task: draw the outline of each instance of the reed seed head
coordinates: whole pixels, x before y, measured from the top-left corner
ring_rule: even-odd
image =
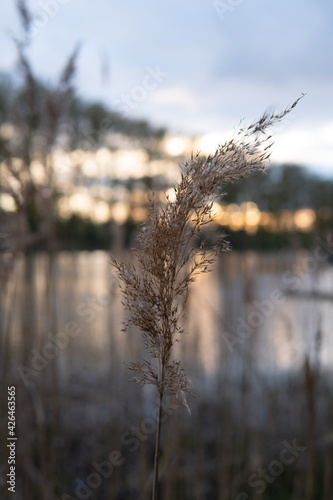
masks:
[[[158,208],[152,202],[149,216],[139,232],[139,248],[133,251],[136,257],[137,265],[120,262],[112,258],[112,262],[116,269],[120,280],[124,306],[128,313],[129,318],[124,325],[124,332],[133,326],[139,329],[142,333],[150,358],[139,362],[133,363],[128,367],[136,374],[134,380],[142,385],[147,384],[154,384],[161,395],[167,393],[180,397],[188,409],[185,394],[192,394],[190,384],[185,372],[179,361],[172,360],[172,347],[183,331],[181,321],[189,291],[189,286],[200,273],[208,272],[214,260],[214,253],[204,248],[194,249],[192,242],[194,237],[198,236],[203,227],[213,221],[212,206],[222,186],[266,169],[272,144],[271,135],[266,135],[269,128],[284,118],[297,104],[300,98],[279,114],[266,113],[258,120],[245,129],[241,128],[233,138],[218,147],[214,154],[205,157],[198,154],[190,158],[183,166],[181,178],[175,189],[175,199]],[[228,244],[223,238],[215,248],[215,254],[228,249]]]

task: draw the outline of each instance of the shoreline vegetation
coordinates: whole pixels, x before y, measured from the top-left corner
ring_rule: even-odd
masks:
[[[176,347],[198,397],[189,401],[191,416],[187,413],[180,400],[166,399],[162,415],[161,487],[165,500],[203,498],[237,498],[237,494],[252,496],[265,484],[262,499],[299,500],[306,494],[305,476],[311,475],[314,482],[312,499],[328,499],[332,496],[331,459],[333,410],[331,392],[333,381],[330,338],[331,309],[329,301],[303,296],[309,290],[330,290],[333,268],[324,263],[314,266],[312,252],[265,254],[230,252],[218,258],[213,272],[206,275],[193,288],[183,326],[191,331]],[[105,252],[59,253],[54,260],[52,317],[45,314],[49,253],[19,255],[1,298],[1,380],[4,387],[16,385],[18,441],[16,471],[16,495],[19,500],[44,500],[46,493],[61,499],[80,498],[79,494],[100,500],[148,497],[152,479],[149,474],[153,458],[158,402],[148,386],[139,391],[130,381],[130,375],[123,363],[145,356],[139,334],[132,331],[131,344],[118,329],[124,318],[119,292]],[[267,472],[268,482],[257,474],[278,459],[284,448],[283,440],[292,446],[295,439],[297,446],[306,447],[293,462],[283,467],[273,464]],[[264,322],[257,327],[251,327],[251,335],[235,343],[240,318],[251,321],[260,309]],[[288,286],[298,297],[286,296],[283,304],[277,305],[268,318],[267,300],[275,288],[282,289]],[[28,373],[26,386],[18,370],[20,364],[37,373]],[[38,479],[41,469],[46,466],[42,483]],[[2,470],[6,470],[6,457],[2,456]],[[99,465],[108,461],[114,468],[109,468]],[[229,351],[227,340],[233,344],[234,352]],[[99,481],[90,474],[99,474],[101,484],[97,487]],[[286,276],[287,284],[281,281],[282,274]],[[1,418],[2,429],[8,424]]]
[[[75,92],[76,65],[80,52],[76,46],[56,80],[47,84],[39,80],[29,59],[33,18],[25,0],[16,0],[22,28],[16,40],[19,74],[0,78],[0,407],[11,410],[0,413],[0,433],[4,440],[13,427],[13,400],[7,397],[15,398],[15,447],[0,450],[0,497],[8,498],[7,474],[14,479],[16,500],[148,500],[154,483],[163,500],[242,500],[331,500],[333,496],[332,453],[332,295],[333,269],[331,265],[332,247],[333,182],[317,178],[297,165],[282,165],[229,186],[222,203],[210,199],[201,207],[206,187],[215,189],[222,180],[215,169],[224,155],[246,165],[243,146],[254,162],[260,159],[247,133],[221,147],[216,157],[192,157],[178,187],[184,202],[174,196],[174,169],[184,157],[167,153],[167,131],[142,120],[132,120],[98,103],[84,103]],[[136,245],[137,228],[146,220],[149,206],[148,192],[155,191],[155,208],[149,220],[157,231],[141,241],[141,261],[145,275],[119,265],[139,312],[126,336],[120,331],[122,322],[132,319],[124,310],[116,275],[108,260],[130,258],[129,249]],[[138,365],[142,377],[153,377],[158,388],[147,386],[137,391],[124,364],[148,359],[139,330],[148,323],[151,343],[146,346],[164,363],[164,372],[144,371],[150,364]],[[177,311],[177,298],[184,298],[194,271],[210,264],[217,238],[226,231],[234,251],[215,258],[212,272],[198,275],[186,302]],[[185,235],[173,230],[170,221],[186,222],[182,229],[198,228],[214,217],[209,229],[188,246],[172,246],[172,237]],[[193,270],[185,257],[203,251],[202,242],[207,248]],[[253,138],[270,122],[270,114],[252,126]],[[227,163],[224,180],[234,180],[241,172]],[[198,398],[186,400],[189,379]],[[197,204],[190,218],[186,198]],[[151,471],[155,456],[159,458],[159,473]],[[185,274],[172,282],[183,261]],[[181,341],[173,344],[175,358],[167,357],[178,333]],[[133,179],[129,174],[128,164],[138,169]],[[155,330],[154,314],[161,314]],[[156,285],[149,288],[147,275]]]
[[[216,256],[231,249],[225,235],[221,234],[211,250],[202,242],[199,248],[194,248],[193,243],[202,233],[202,229],[214,221],[213,206],[221,195],[221,190],[243,178],[265,171],[271,154],[272,138],[267,131],[286,117],[298,104],[303,95],[280,113],[264,114],[255,122],[245,128],[240,128],[231,139],[218,146],[215,152],[206,157],[197,154],[185,161],[181,171],[181,179],[175,186],[172,199],[167,194],[165,205],[156,205],[154,194],[151,199],[149,213],[146,220],[139,230],[139,246],[131,251],[135,261],[122,262],[111,256],[111,262],[119,278],[124,308],[128,315],[122,330],[127,333],[134,328],[141,332],[147,355],[142,361],[132,362],[128,368],[136,374],[133,380],[143,386],[147,384],[155,386],[159,395],[159,406],[156,433],[152,500],[158,499],[161,422],[163,398],[168,395],[180,399],[190,414],[187,397],[194,396],[191,383],[180,360],[174,359],[174,347],[181,339],[185,331],[182,322],[190,292],[190,287],[200,275],[211,271]]]

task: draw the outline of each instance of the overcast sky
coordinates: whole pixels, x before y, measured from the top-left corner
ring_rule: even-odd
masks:
[[[333,176],[333,0],[167,0],[169,2],[124,0],[30,0],[28,4],[36,15],[30,53],[37,75],[48,81],[54,81],[77,42],[82,42],[78,65],[77,86],[80,94],[90,99],[103,101],[130,116],[147,118],[157,125],[166,126],[174,133],[221,135],[222,141],[227,131],[238,125],[241,118],[248,124],[266,110],[281,110],[303,93],[307,94],[285,125],[277,128],[273,160],[299,162]],[[1,48],[0,71],[14,71],[16,58],[15,49],[10,39],[10,32],[20,33],[14,0],[0,2],[0,40]]]

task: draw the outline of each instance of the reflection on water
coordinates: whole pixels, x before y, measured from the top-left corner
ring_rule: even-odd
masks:
[[[242,254],[233,253],[222,255],[210,273],[200,276],[192,289],[184,323],[185,333],[177,345],[175,354],[182,357],[187,368],[210,378],[225,368],[237,372],[240,361],[268,373],[281,369],[294,369],[302,365],[306,356],[326,369],[333,366],[332,336],[330,328],[333,318],[333,267],[313,260],[309,254],[256,254],[251,252]],[[134,360],[143,355],[139,332],[121,333],[124,312],[116,279],[106,251],[73,253],[62,252],[57,256],[53,271],[54,300],[50,307],[46,305],[48,289],[47,274],[49,262],[46,254],[38,254],[30,261],[33,271],[37,298],[32,306],[37,309],[35,331],[41,347],[51,327],[54,334],[63,331],[67,322],[74,322],[80,329],[80,334],[70,339],[68,347],[64,352],[64,366],[69,362],[96,361],[101,369],[110,363],[110,359],[127,361]],[[18,313],[23,289],[19,288],[15,321],[12,325],[12,337],[18,347],[24,336],[24,326]],[[25,271],[21,258],[12,279],[20,282]]]
[[[267,498],[279,500],[313,498],[311,484],[303,482],[305,477],[318,479],[316,498],[333,498],[333,485],[325,480],[332,468],[332,368],[333,362],[331,329],[332,319],[333,267],[311,259],[311,254],[238,254],[234,252],[220,256],[211,273],[201,276],[192,288],[184,319],[184,334],[175,348],[175,356],[182,359],[198,398],[189,400],[192,416],[182,408],[172,411],[163,426],[161,468],[165,473],[161,479],[164,500],[182,499],[229,500],[241,497],[254,498],[255,491],[248,480],[260,467],[263,471],[281,452],[281,443],[285,440],[306,446],[308,450],[267,487]],[[78,479],[84,482],[95,469],[91,464],[105,462],[111,450],[121,450],[126,460],[90,497],[97,500],[144,499],[150,496],[150,474],[154,452],[154,416],[158,407],[155,388],[140,390],[128,380],[132,376],[123,363],[138,360],[145,355],[140,332],[121,333],[124,314],[118,286],[106,252],[61,253],[51,258],[45,254],[29,255],[16,261],[14,270],[1,295],[1,396],[6,397],[5,386],[14,384],[17,389],[19,444],[17,472],[22,488],[17,493],[18,500],[43,500],[47,498],[78,498],[75,490]],[[143,429],[148,421],[152,430],[145,434],[136,452],[132,451],[136,429]],[[0,455],[0,468],[5,471],[7,464]],[[0,427],[6,430],[7,420],[0,418]],[[0,497],[6,484],[0,480]]]

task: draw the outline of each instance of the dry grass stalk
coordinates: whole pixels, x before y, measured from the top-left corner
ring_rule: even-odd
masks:
[[[46,305],[44,331],[56,333],[57,329],[54,313],[55,296],[53,270],[55,263],[54,246],[55,242],[56,212],[55,204],[57,195],[53,182],[54,168],[52,161],[52,149],[56,142],[59,125],[70,102],[73,88],[77,50],[68,60],[57,84],[54,88],[44,89],[36,77],[26,52],[29,45],[29,37],[32,15],[25,0],[17,0],[17,5],[24,37],[14,37],[18,55],[18,67],[23,79],[22,87],[15,91],[15,99],[8,106],[12,123],[15,127],[15,137],[6,139],[0,136],[0,196],[5,193],[11,196],[15,205],[14,212],[7,212],[0,207],[1,226],[0,245],[5,252],[0,252],[0,270],[8,268],[11,262],[11,272],[15,267],[15,258],[19,252],[26,251],[24,280],[16,283],[18,274],[13,275],[12,282],[7,272],[1,285],[1,299],[5,297],[6,287],[13,286],[15,292],[18,285],[23,291],[22,296],[25,307],[21,314],[22,328],[21,354],[16,355],[16,348],[11,340],[11,330],[15,326],[13,320],[17,306],[15,302],[17,295],[13,293],[14,300],[5,312],[7,317],[5,335],[0,330],[0,343],[4,343],[5,351],[0,355],[1,375],[1,395],[5,395],[5,389],[15,360],[24,362],[31,353],[31,348],[36,346],[39,319],[36,310],[37,290],[35,282],[34,258],[31,251],[37,243],[42,243],[49,251],[49,271],[46,275]],[[36,482],[36,471],[43,480],[41,495],[45,498],[52,498],[55,467],[53,460],[54,452],[45,433],[46,426],[39,423],[37,418],[38,438],[35,443],[27,444],[22,461],[36,453],[40,456],[40,470],[30,472],[29,465],[23,473],[23,480],[28,484]],[[47,404],[46,372],[44,370],[37,383],[39,396],[43,405]],[[52,393],[57,394],[57,377],[56,364],[52,362]],[[34,176],[32,161],[37,159],[42,168],[42,176]],[[29,415],[30,400],[23,399],[27,404]],[[21,397],[25,398],[23,391]]]
[[[52,246],[55,232],[55,187],[53,182],[55,170],[52,160],[52,152],[58,136],[60,123],[67,109],[73,94],[73,80],[75,76],[78,47],[68,59],[57,83],[53,88],[49,87],[44,90],[35,75],[26,52],[29,45],[29,38],[20,41],[14,37],[18,55],[18,69],[23,78],[21,105],[12,105],[13,122],[17,129],[17,136],[13,142],[0,140],[0,193],[7,193],[13,198],[15,205],[14,215],[10,217],[0,211],[6,220],[4,226],[7,237],[3,247],[14,255],[21,250],[25,251],[41,241],[46,241],[48,247]],[[29,33],[32,16],[25,0],[17,0],[17,6],[23,32]],[[35,180],[31,167],[32,161],[38,159],[43,169],[43,180]],[[40,220],[37,228],[31,228],[31,214],[38,214]]]
[[[141,330],[150,358],[130,365],[130,369],[136,373],[135,380],[141,384],[152,384],[156,386],[160,396],[160,404],[165,393],[181,397],[187,409],[186,393],[192,395],[190,383],[180,362],[172,359],[172,349],[182,332],[181,320],[190,285],[198,274],[208,272],[214,260],[214,254],[202,246],[197,250],[191,246],[191,240],[200,233],[204,225],[208,224],[213,220],[212,209],[214,200],[219,196],[218,189],[228,183],[264,170],[270,157],[270,150],[272,145],[271,136],[266,134],[267,130],[286,116],[298,103],[299,99],[280,113],[265,114],[256,122],[245,129],[240,129],[235,137],[218,147],[214,154],[207,157],[196,155],[185,163],[180,181],[175,189],[175,200],[167,199],[166,205],[156,210],[153,201],[149,217],[139,232],[139,249],[133,250],[138,262],[138,266],[111,259],[120,279],[124,306],[130,317],[123,327],[125,332],[132,326]],[[156,439],[155,472],[153,499],[156,499],[160,425],[159,421]],[[228,243],[222,238],[215,248],[215,254],[228,249]]]

